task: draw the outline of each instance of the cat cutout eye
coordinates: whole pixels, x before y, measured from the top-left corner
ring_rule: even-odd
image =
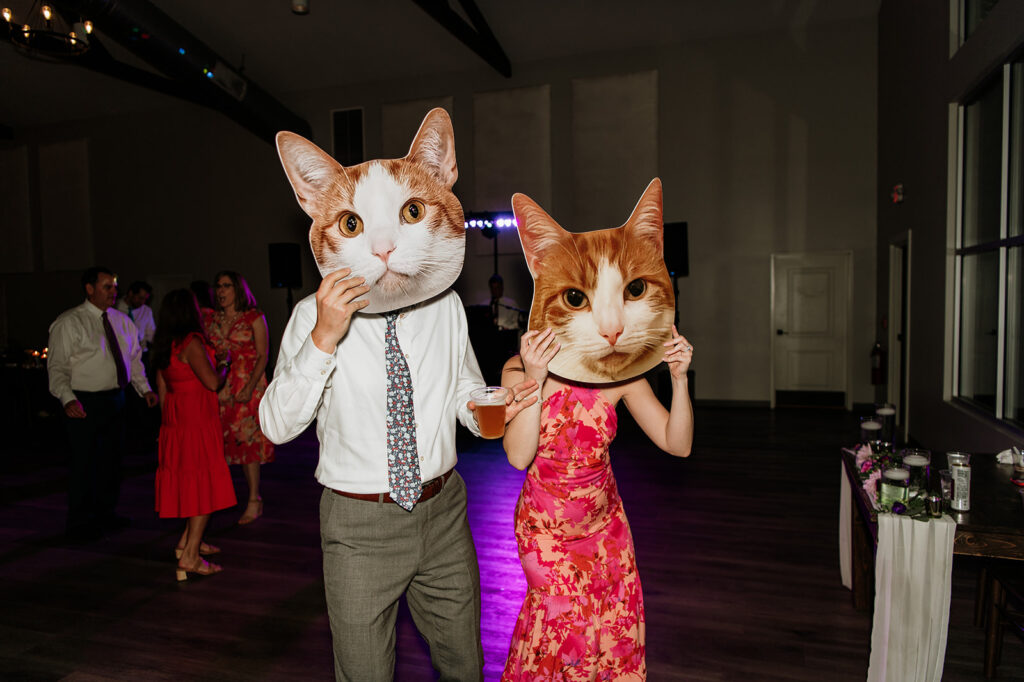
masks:
[[[658,365],[665,352],[662,344],[670,339],[675,312],[674,288],[664,260],[662,185],[657,177],[647,187],[626,223],[619,227],[576,233],[566,231],[527,195],[514,194],[512,203],[526,260],[535,284],[528,326],[533,330],[553,329],[561,348],[549,364],[549,372],[571,381],[598,384],[622,381],[636,377]]]

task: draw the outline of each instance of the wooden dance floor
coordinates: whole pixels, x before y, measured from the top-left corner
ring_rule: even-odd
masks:
[[[241,507],[214,514],[207,540],[223,547],[221,575],[175,583],[173,551],[182,523],[157,519],[153,511],[154,451],[144,448],[129,456],[119,512],[132,517],[132,526],[90,543],[69,543],[63,538],[65,474],[60,431],[52,423],[7,443],[0,463],[0,680],[331,680],[333,676],[329,631],[324,602],[318,529],[317,443],[312,432],[277,450],[277,461],[263,468],[265,516],[247,527],[235,526]],[[837,410],[698,409],[694,455],[683,461],[659,452],[624,418],[611,457],[634,536],[646,606],[649,678],[653,681],[863,681],[866,676],[870,643],[870,614],[855,611],[839,578],[837,540],[840,467],[836,449],[858,437],[857,416]],[[471,523],[479,555],[483,592],[482,625],[488,681],[500,677],[511,632],[525,589],[512,530],[513,509],[523,475],[507,464],[499,444],[461,436],[458,469],[469,485]],[[975,566],[957,557],[944,681],[982,680],[983,632],[972,625]],[[403,607],[398,626],[397,681],[436,680],[426,649]],[[1024,679],[1024,644],[1007,633],[999,679]],[[236,466],[236,489],[244,499],[246,487]]]

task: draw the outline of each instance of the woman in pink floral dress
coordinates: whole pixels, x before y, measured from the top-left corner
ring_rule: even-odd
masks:
[[[646,680],[644,606],[631,534],[610,466],[608,448],[616,432],[616,404],[622,399],[639,425],[658,447],[675,456],[689,456],[692,441],[693,420],[686,375],[692,356],[692,346],[674,329],[664,359],[669,367],[674,392],[670,410],[663,408],[644,377],[602,386],[570,383],[547,373],[547,365],[558,349],[552,330],[527,332],[522,338],[520,355],[508,361],[503,372],[503,385],[512,386],[530,377],[540,384],[542,401],[523,410],[507,425],[504,444],[510,464],[528,471],[515,513],[515,532],[528,590],[514,630],[502,680],[518,682],[541,679],[566,680]]]
[[[238,523],[244,525],[256,520],[263,513],[263,502],[260,492],[260,465],[274,460],[274,446],[263,434],[259,425],[259,403],[267,387],[265,374],[268,358],[268,330],[264,315],[257,307],[255,299],[244,278],[236,272],[222,270],[215,278],[214,311],[204,310],[204,329],[220,355],[229,350],[232,363],[226,384],[218,395],[224,438],[225,456],[229,464],[241,464],[249,489],[247,506]]]

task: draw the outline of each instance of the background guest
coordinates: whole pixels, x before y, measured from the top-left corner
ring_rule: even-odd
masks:
[[[121,461],[125,438],[124,389],[130,382],[149,407],[156,406],[158,397],[151,389],[142,364],[137,328],[127,316],[113,308],[117,295],[116,276],[109,268],[97,266],[87,269],[80,278],[86,298],[83,303],[61,314],[50,326],[47,365],[50,393],[60,400],[65,412],[70,443],[70,472],[68,486],[67,534],[79,540],[96,537],[101,531],[126,526],[129,520],[116,514],[121,482]]]
[[[128,315],[136,327],[142,352],[142,363],[148,377],[154,375],[149,359],[148,349],[153,340],[156,328],[153,312],[148,303],[152,293],[152,286],[143,281],[135,281],[128,287],[127,292],[117,299],[116,309]],[[158,432],[160,417],[159,412],[148,409],[141,399],[129,394],[126,398],[127,432],[131,449],[150,451]]]
[[[263,513],[263,502],[260,492],[260,466],[274,459],[274,446],[262,433],[259,423],[259,405],[267,386],[265,371],[268,360],[268,330],[265,318],[244,278],[238,272],[222,271],[215,276],[214,311],[203,319],[207,334],[219,353],[231,353],[232,365],[226,384],[219,394],[220,412],[224,436],[225,455],[229,464],[241,464],[249,489],[247,506],[238,523],[244,525],[257,519]]]
[[[504,363],[515,353],[518,342],[520,316],[525,314],[514,300],[504,295],[504,286],[503,279],[497,272],[488,279],[489,295],[481,299],[476,307],[476,311],[486,311],[487,325],[479,324],[480,320],[478,315],[476,325],[471,326],[471,339],[475,350],[486,382],[490,385],[499,384]]]
[[[188,573],[207,575],[220,572],[221,566],[205,561],[200,555],[216,554],[220,549],[201,541],[211,513],[237,504],[229,470],[224,457],[223,441],[216,394],[224,385],[230,365],[229,357],[214,364],[212,348],[203,334],[197,301],[189,290],[179,289],[167,294],[162,302],[153,358],[163,416],[159,439],[159,464],[155,480],[155,508],[161,518],[188,518],[175,552],[178,561],[176,576],[179,581],[186,580]]]
[[[130,317],[137,329],[139,340],[143,353],[145,354],[153,340],[156,328],[153,312],[148,302],[152,294],[152,287],[145,281],[135,281],[129,287],[126,294],[117,302],[116,308]]]
[[[504,295],[504,287],[503,278],[497,273],[493,273],[488,282],[490,296],[482,301],[481,304],[489,306],[493,323],[498,329],[507,331],[512,330],[518,331],[520,327],[520,315],[522,311],[515,300]]]

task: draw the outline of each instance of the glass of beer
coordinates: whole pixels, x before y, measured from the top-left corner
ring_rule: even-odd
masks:
[[[470,397],[475,406],[475,413],[482,437],[486,439],[495,439],[503,437],[505,425],[505,411],[508,389],[500,386],[489,386],[472,390]]]

